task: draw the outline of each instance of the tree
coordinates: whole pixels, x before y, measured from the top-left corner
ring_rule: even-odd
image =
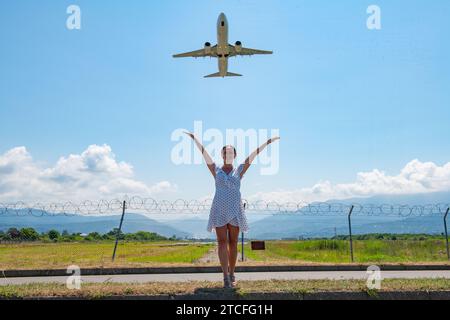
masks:
[[[114,228],[106,234],[109,237],[107,238],[111,238],[115,239],[117,236],[119,230],[118,228]],[[119,234],[119,239],[122,240],[123,240],[125,235],[124,234],[121,230]]]
[[[173,236],[168,239],[172,241],[177,240],[177,236],[174,234],[175,235],[171,235]]]
[[[9,228],[7,232],[7,234],[8,238],[12,240],[16,240],[20,238],[20,231],[16,228]]]
[[[48,233],[48,235],[49,239],[54,241],[59,239],[57,238],[60,238],[60,233],[56,230],[50,230]]]
[[[93,241],[100,240],[102,239],[102,235],[100,233],[96,232],[92,232],[88,234],[86,238],[85,236],[85,240],[89,241]]]
[[[125,240],[131,241],[135,240],[136,241],[152,241],[163,240],[167,240],[167,238],[156,233],[143,231],[139,231],[135,233],[130,233],[125,235]]]
[[[20,230],[21,238],[22,240],[27,241],[34,241],[39,240],[40,237],[38,232],[33,228],[23,228]]]

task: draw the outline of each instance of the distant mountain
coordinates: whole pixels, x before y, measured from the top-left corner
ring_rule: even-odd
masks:
[[[285,216],[281,215],[275,215],[250,225],[248,237],[255,239],[271,239],[292,238],[307,237],[305,238],[324,237],[331,237],[335,235],[345,235],[349,234],[348,221],[346,216],[313,216],[289,215]],[[415,233],[440,234],[444,232],[443,221],[441,217],[435,216],[413,217],[409,218],[393,217],[383,217],[355,216],[352,220],[352,234],[358,234],[381,233]]]
[[[336,234],[341,235],[345,235],[349,233],[347,216],[332,216],[310,215],[306,216],[291,214],[282,215],[278,214],[259,221],[250,225],[249,238],[262,239],[273,239],[307,237],[330,237]],[[379,233],[417,233],[440,234],[444,232],[443,221],[441,216],[406,217],[381,215],[377,216],[365,216],[355,215],[352,219],[352,232],[356,234]],[[422,205],[444,203],[450,203],[450,192],[435,193],[411,195],[383,195],[366,198],[357,198],[342,200],[332,200],[326,202],[328,203],[351,203],[380,205],[385,204],[397,204]]]
[[[185,218],[181,217],[178,219],[157,219],[162,223],[176,229],[189,231],[193,238],[210,239],[215,239],[216,237],[215,232],[207,232],[207,227],[209,215],[207,214],[203,214],[196,217],[191,217]],[[261,220],[261,214],[251,214],[251,213],[246,215],[250,226],[256,221]]]
[[[261,213],[247,213],[250,229],[246,237],[256,239],[273,239],[307,237],[328,237],[348,234],[347,215],[334,216],[283,214],[268,215],[263,218]],[[132,213],[127,213],[124,220],[123,227],[123,232],[150,231],[169,237],[174,235],[181,238],[204,238],[215,239],[215,233],[207,231],[208,214],[200,214],[196,216],[179,214],[175,215],[147,215]],[[86,216],[75,215],[71,216],[48,216],[36,217],[28,215],[22,216],[9,214],[0,216],[0,230],[5,230],[11,227],[32,227],[41,232],[56,229],[60,231],[79,232],[85,233],[96,232],[105,233],[118,226],[120,221],[120,215]],[[352,230],[354,234],[375,233],[420,233],[439,234],[444,231],[442,217],[438,216],[410,217],[388,216],[365,216],[355,215],[352,219]],[[331,200],[327,203],[351,203],[380,205],[385,204],[397,204],[420,205],[443,203],[450,203],[450,192],[409,195],[388,195],[342,200]]]
[[[119,226],[121,215],[91,216],[83,216],[79,215],[67,216],[49,216],[45,215],[41,217],[37,217],[28,215],[24,216],[18,216],[14,214],[0,215],[0,230],[6,230],[11,227],[19,228],[28,227],[32,227],[40,232],[45,232],[54,229],[61,231],[66,230],[71,233],[79,232],[84,233],[96,232],[105,233]],[[184,230],[180,230],[164,224],[140,214],[128,213],[125,217],[122,228],[123,232],[130,232],[144,231],[155,232],[161,235],[168,237],[175,235],[178,237],[191,237],[191,232]]]
[[[191,238],[202,238],[202,239],[215,237],[214,233],[210,233],[206,230],[208,221],[208,215],[201,214],[204,217],[193,217],[189,216],[185,217],[182,216],[178,219],[165,219],[164,216],[155,218],[161,223],[174,229],[179,230],[183,230],[189,233]]]
[[[326,202],[331,203],[347,203],[370,204],[380,205],[383,204],[390,204],[394,205],[398,204],[413,205],[417,205],[440,204],[438,203],[446,204],[450,204],[450,192],[435,192],[431,193],[412,194],[404,195],[380,195],[364,198],[354,198],[342,200],[331,200]]]

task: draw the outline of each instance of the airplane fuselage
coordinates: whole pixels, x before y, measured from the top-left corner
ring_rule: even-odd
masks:
[[[256,54],[272,54],[272,51],[269,51],[254,49],[243,47],[241,41],[236,41],[234,45],[229,44],[229,25],[226,17],[224,13],[221,13],[218,18],[217,23],[217,45],[212,46],[210,42],[205,42],[202,49],[192,51],[173,55],[174,58],[179,58],[192,57],[196,58],[203,57],[213,57],[218,59],[218,66],[219,72],[203,76],[206,78],[223,77],[239,77],[243,75],[231,72],[228,72],[228,58],[238,56],[250,56]]]
[[[230,50],[228,39],[228,22],[225,14],[221,13],[219,16],[217,23],[217,51],[218,65],[220,76],[225,77],[228,71],[228,58]]]

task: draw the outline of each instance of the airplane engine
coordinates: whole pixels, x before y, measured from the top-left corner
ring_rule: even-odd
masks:
[[[237,51],[238,53],[241,52],[242,46],[242,45],[241,41],[236,41],[235,46],[236,53]]]
[[[206,54],[210,54],[211,52],[211,43],[207,42],[206,42],[204,46],[204,49]]]

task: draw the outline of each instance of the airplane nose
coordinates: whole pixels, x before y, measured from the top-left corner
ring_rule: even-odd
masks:
[[[218,25],[223,26],[227,23],[227,21],[226,17],[224,13],[220,13],[218,20]]]

